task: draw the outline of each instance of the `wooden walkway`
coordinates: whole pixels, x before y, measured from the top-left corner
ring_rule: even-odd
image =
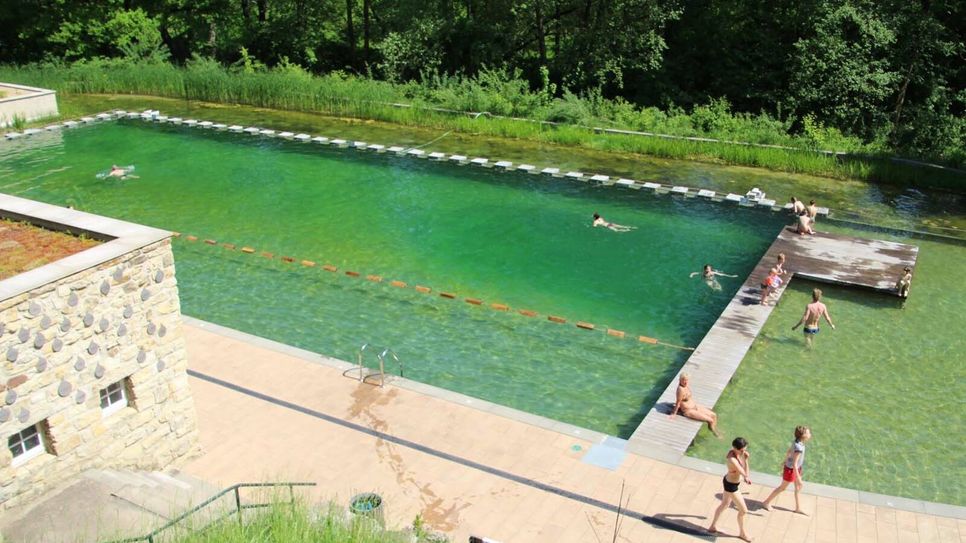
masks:
[[[696,403],[705,406],[714,406],[792,278],[801,277],[817,281],[869,289],[895,295],[894,285],[904,266],[915,267],[919,247],[899,243],[817,233],[813,236],[800,236],[787,226],[780,233],[680,371],[691,375],[691,387]],[[668,416],[675,402],[678,379],[676,375],[651,410],[629,439],[627,449],[633,452],[672,460],[684,454],[703,423],[677,416],[672,420]],[[776,261],[779,252],[787,256],[788,281],[772,298],[772,305],[760,306],[760,284]]]

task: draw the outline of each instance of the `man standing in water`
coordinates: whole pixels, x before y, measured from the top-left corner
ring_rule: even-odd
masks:
[[[804,314],[798,323],[792,327],[792,331],[796,329],[804,323],[804,333],[807,347],[812,347],[813,336],[819,334],[819,321],[823,316],[834,331],[835,327],[831,320],[827,308],[821,301],[822,291],[817,288],[813,290],[813,302],[807,305]]]

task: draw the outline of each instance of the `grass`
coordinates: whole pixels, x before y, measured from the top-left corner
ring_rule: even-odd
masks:
[[[26,223],[0,219],[0,280],[31,270],[84,250],[99,244],[101,242],[82,236],[76,236],[66,233],[51,231]]]
[[[314,512],[304,505],[297,503],[293,506],[277,503],[270,507],[247,512],[243,523],[236,522],[236,517],[230,517],[203,530],[173,539],[173,543],[249,543],[253,542],[280,543],[409,543],[413,534],[420,543],[441,543],[449,540],[427,532],[419,526],[411,531],[388,531],[369,518],[356,516],[346,517],[344,509],[331,505],[323,512]]]
[[[447,79],[421,84],[396,84],[338,74],[315,77],[292,65],[258,72],[234,72],[212,61],[198,60],[181,69],[166,63],[134,63],[116,60],[97,60],[65,65],[0,66],[0,79],[55,89],[62,93],[99,94],[136,94],[317,113],[455,131],[470,134],[529,140],[609,151],[636,153],[671,159],[697,160],[827,177],[958,191],[966,190],[966,173],[956,169],[931,167],[898,160],[838,134],[826,142],[788,134],[788,125],[763,115],[732,114],[721,102],[690,112],[662,112],[653,108],[637,109],[625,103],[595,97],[579,98],[568,94],[556,100],[528,88],[506,74],[483,73],[478,80]],[[666,137],[605,133],[603,128],[660,131],[674,136]],[[679,139],[690,136],[746,140],[747,144]],[[833,147],[851,154],[833,154],[817,151],[817,146]],[[469,116],[466,110],[485,111],[492,115]],[[793,150],[760,145],[794,146]]]

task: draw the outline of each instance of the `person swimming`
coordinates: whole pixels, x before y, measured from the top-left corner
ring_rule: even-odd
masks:
[[[622,225],[618,224],[609,222],[604,219],[599,214],[595,212],[593,215],[593,219],[592,226],[595,227],[602,226],[616,232],[626,232],[634,229],[637,227]]]
[[[719,276],[735,278],[738,276],[736,275],[728,274],[712,268],[711,264],[706,264],[701,272],[691,272],[688,276],[692,278],[700,274],[707,285],[714,290],[719,291],[722,287],[715,277]]]
[[[131,179],[136,179],[139,177],[131,174],[136,168],[132,165],[123,167],[113,164],[108,172],[98,173],[97,177],[101,179],[112,178],[116,178],[120,180]]]

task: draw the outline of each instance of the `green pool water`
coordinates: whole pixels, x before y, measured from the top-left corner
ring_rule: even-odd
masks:
[[[740,279],[722,279],[724,288],[716,293],[687,275],[708,261],[728,272],[746,276],[777,232],[783,219],[769,212],[556,179],[252,137],[129,121],[41,134],[0,145],[0,191],[229,243],[309,260],[434,288],[431,295],[226,250],[199,242],[178,241],[174,244],[183,313],[346,360],[354,360],[361,344],[369,342],[392,348],[403,361],[407,377],[556,419],[620,436],[628,436],[686,358],[688,352],[578,329],[572,323],[581,320],[678,345],[696,345],[740,284]],[[539,319],[463,303],[465,296],[538,311]],[[113,164],[136,165],[136,181],[100,180],[94,175]],[[625,234],[589,227],[594,210],[610,220],[638,228]],[[566,325],[547,322],[547,313],[570,319]],[[439,298],[438,290],[458,293],[457,301]]]
[[[715,407],[728,440],[740,435],[750,439],[754,469],[778,474],[795,425],[810,424],[814,437],[806,453],[805,480],[869,491],[966,506],[966,455],[962,437],[966,422],[966,373],[964,336],[966,296],[960,271],[966,268],[966,247],[950,243],[897,237],[882,232],[860,231],[826,225],[822,228],[845,234],[918,244],[920,252],[910,297],[905,304],[895,297],[794,279]],[[815,286],[821,288],[837,330],[823,325],[812,350],[805,349],[801,331],[789,330],[799,320]],[[703,429],[688,454],[720,463],[729,447]]]

